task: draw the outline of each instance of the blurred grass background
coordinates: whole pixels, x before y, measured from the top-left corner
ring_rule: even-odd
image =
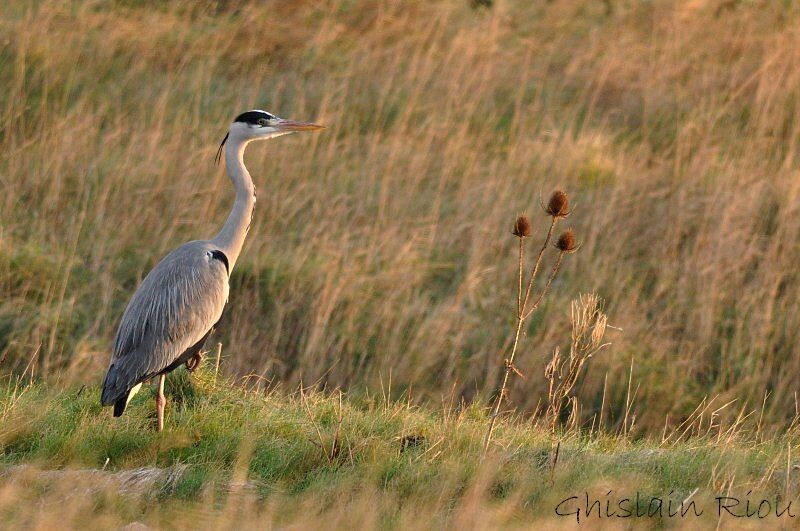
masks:
[[[487,400],[496,388],[513,327],[516,261],[511,226],[517,212],[529,212],[540,232],[539,196],[561,186],[569,192],[576,209],[570,220],[584,246],[566,262],[547,303],[531,322],[516,364],[529,378],[513,381],[512,405],[529,412],[546,393],[540,373],[552,348],[569,340],[568,301],[591,290],[606,298],[610,324],[621,328],[578,387],[585,420],[598,414],[606,388],[605,419],[611,428],[622,422],[631,380],[638,431],[655,433],[687,416],[708,395],[756,410],[768,392],[763,423],[780,428],[795,416],[800,363],[796,350],[800,324],[798,162],[800,131],[800,7],[788,1],[500,1],[484,8],[466,1],[348,0],[277,2],[38,1],[10,0],[0,6],[0,351],[4,371],[22,372],[30,365],[36,376],[70,384],[97,383],[107,364],[112,338],[125,304],[143,276],[167,251],[186,240],[213,237],[232,203],[230,183],[212,158],[230,120],[243,109],[265,108],[283,117],[314,120],[329,126],[322,134],[284,138],[251,148],[246,158],[260,194],[252,229],[233,276],[230,305],[212,341],[224,343],[224,369],[231,375],[255,374],[290,387],[302,380],[357,391],[385,389],[421,402],[438,402],[442,395]]]

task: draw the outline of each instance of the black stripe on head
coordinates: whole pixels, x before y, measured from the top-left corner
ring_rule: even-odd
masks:
[[[210,254],[212,258],[220,261],[225,265],[226,272],[229,276],[230,273],[229,266],[229,262],[227,257],[223,251],[219,250],[211,250]]]
[[[241,114],[235,118],[234,122],[238,122],[245,123],[252,125],[259,125],[259,120],[264,120],[262,119],[271,120],[275,118],[275,116],[267,112],[259,110],[252,110]]]
[[[215,157],[215,164],[218,164],[221,158],[223,148],[229,136],[229,132],[228,131],[223,139],[219,147]]]

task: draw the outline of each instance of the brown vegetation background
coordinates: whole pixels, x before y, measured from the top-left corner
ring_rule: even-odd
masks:
[[[156,2],[132,1],[3,1],[0,17],[0,354],[4,371],[34,368],[35,375],[63,382],[96,383],[103,375],[117,322],[136,284],[167,251],[186,240],[213,237],[232,203],[230,183],[212,157],[229,121],[242,110],[262,107],[288,118],[313,119],[329,126],[322,134],[283,138],[251,147],[246,159],[259,191],[254,225],[233,276],[230,306],[213,340],[224,343],[224,370],[239,375],[254,373],[276,383],[319,382],[357,392],[390,387],[393,395],[438,402],[442,396],[488,401],[497,386],[511,340],[515,306],[515,239],[509,234],[517,212],[531,215],[535,235],[547,228],[538,197],[563,186],[576,208],[569,220],[583,247],[567,261],[546,303],[529,322],[516,365],[527,377],[513,379],[510,404],[531,411],[545,394],[544,367],[554,346],[569,343],[569,301],[591,290],[605,298],[613,346],[598,356],[577,388],[586,420],[599,413],[605,387],[605,423],[621,423],[628,393],[635,396],[636,427],[656,432],[688,415],[705,396],[757,409],[768,392],[764,420],[778,426],[795,416],[800,364],[798,161],[800,133],[800,9],[787,1],[496,1],[490,9],[463,0],[429,1]]]

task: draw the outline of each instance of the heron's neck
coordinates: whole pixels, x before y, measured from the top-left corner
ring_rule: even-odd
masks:
[[[236,195],[233,207],[224,225],[218,235],[211,242],[224,252],[228,259],[231,271],[242,249],[243,243],[249,229],[256,201],[254,184],[251,177],[244,164],[243,155],[247,142],[231,140],[225,146],[225,162],[228,175],[233,183]]]

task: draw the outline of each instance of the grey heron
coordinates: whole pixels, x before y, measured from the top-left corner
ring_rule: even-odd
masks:
[[[221,316],[229,294],[229,276],[235,265],[249,229],[256,200],[255,187],[243,159],[245,148],[252,141],[268,139],[300,131],[322,129],[318,124],[281,119],[262,109],[241,113],[233,122],[218,149],[216,161],[224,151],[225,167],[235,190],[235,200],[231,211],[221,230],[213,239],[192,241],[182,245],[171,252],[150,271],[138,287],[125,309],[114,341],[110,363],[103,383],[101,401],[103,406],[114,405],[114,417],[122,416],[128,403],[144,382],[158,377],[158,388],[156,399],[158,431],[163,429],[165,408],[164,383],[166,374],[183,364],[192,369],[198,365],[204,342]]]

